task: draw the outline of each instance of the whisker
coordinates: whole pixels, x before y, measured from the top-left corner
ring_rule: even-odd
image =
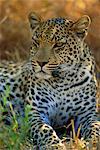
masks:
[[[51,66],[57,66],[59,64],[48,64]]]
[[[55,67],[51,66],[46,68],[54,68],[55,70]]]

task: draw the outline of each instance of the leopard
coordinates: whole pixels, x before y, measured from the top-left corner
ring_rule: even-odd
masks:
[[[51,18],[46,20],[44,19],[35,12],[31,12],[28,17],[32,38],[32,42],[30,48],[30,56],[28,60],[16,64],[14,63],[0,63],[0,101],[1,105],[4,105],[3,96],[8,85],[10,90],[8,96],[6,97],[7,101],[6,107],[9,107],[9,103],[12,103],[13,108],[15,112],[19,112],[24,117],[25,106],[27,105],[31,106],[31,108],[28,115],[29,119],[30,129],[29,133],[31,137],[33,143],[36,147],[36,149],[43,150],[52,150],[59,149],[65,150],[66,148],[64,143],[62,139],[57,135],[56,128],[68,125],[69,120],[73,118],[75,127],[76,134],[81,124],[81,129],[80,136],[84,139],[88,139],[100,136],[100,123],[97,118],[96,103],[96,91],[97,87],[95,73],[95,60],[91,51],[85,41],[91,23],[91,19],[88,15],[84,15],[75,21],[66,18],[60,17]],[[6,123],[10,125],[11,121],[9,114],[6,119]]]

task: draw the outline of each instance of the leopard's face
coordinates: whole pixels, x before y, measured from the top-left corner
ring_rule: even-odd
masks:
[[[65,67],[67,70],[73,68],[77,62],[78,64],[80,60],[80,58],[81,54],[82,55],[83,50],[83,46],[85,35],[86,37],[88,27],[90,23],[90,20],[88,16],[84,16],[76,22],[75,23],[66,19],[62,18],[56,18],[45,21],[41,21],[41,20],[36,14],[32,13],[31,14],[29,17],[30,22],[32,30],[32,37],[31,56],[32,64],[35,74],[38,78],[48,78],[52,77],[52,73],[59,68],[63,69],[63,71]]]

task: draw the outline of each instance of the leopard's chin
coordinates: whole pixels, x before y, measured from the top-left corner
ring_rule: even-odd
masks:
[[[35,76],[40,79],[48,79],[52,77],[51,74],[47,74],[46,72],[41,71],[37,73],[36,72]]]

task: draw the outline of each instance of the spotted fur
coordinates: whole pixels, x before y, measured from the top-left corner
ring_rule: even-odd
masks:
[[[29,19],[32,32],[32,44],[30,50],[30,59],[24,63],[16,64],[8,63],[10,64],[0,64],[0,101],[3,106],[3,96],[8,85],[10,89],[10,92],[7,98],[7,105],[9,108],[9,101],[13,103],[14,110],[24,116],[24,107],[27,103],[31,106],[31,110],[29,114],[30,123],[31,127],[30,132],[34,145],[36,145],[38,149],[65,149],[65,147],[61,140],[57,135],[54,129],[68,124],[68,119],[69,121],[72,117],[75,121],[75,131],[77,132],[79,126],[82,125],[81,130],[81,136],[85,139],[95,136],[98,137],[100,130],[99,131],[100,125],[96,116],[96,84],[94,71],[95,63],[94,59],[89,48],[84,41],[87,34],[90,23],[90,19],[88,16],[84,16],[75,22],[68,20],[65,18],[55,18],[44,21],[37,15],[34,13],[29,14]],[[6,121],[9,125],[11,122],[9,115],[9,113]]]

